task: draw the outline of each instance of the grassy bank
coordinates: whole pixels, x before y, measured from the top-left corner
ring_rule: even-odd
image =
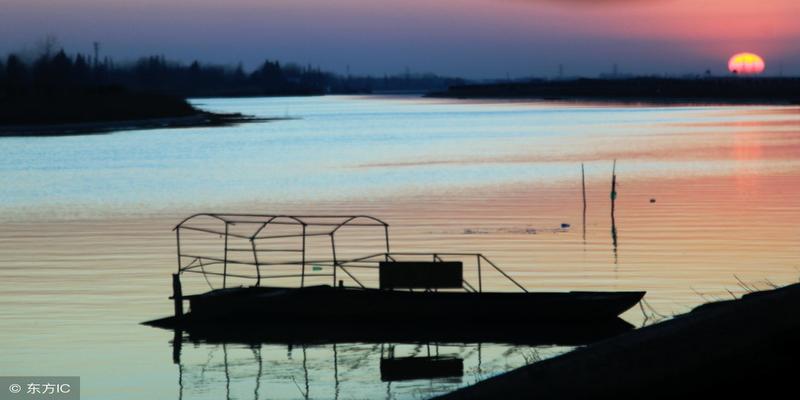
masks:
[[[567,398],[693,398],[706,395],[711,398],[752,396],[756,398],[786,396],[795,391],[800,351],[800,283],[782,288],[749,294],[740,299],[703,305],[686,314],[579,349],[561,356],[514,370],[441,397],[445,399],[512,398],[562,399]]]

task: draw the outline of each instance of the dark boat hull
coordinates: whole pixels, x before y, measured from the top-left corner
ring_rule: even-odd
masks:
[[[480,323],[560,323],[593,322],[611,320],[638,303],[645,292],[595,292],[517,293],[420,292],[340,288],[324,286],[293,289],[260,287],[223,289],[188,297],[191,310],[187,317],[195,321],[235,321],[249,323],[296,322],[335,323],[437,322]]]
[[[632,330],[633,326],[619,318],[606,321],[574,323],[497,323],[487,324],[450,322],[392,323],[301,323],[295,322],[273,323],[239,323],[234,326],[207,321],[195,321],[189,316],[180,320],[170,317],[144,323],[166,329],[173,329],[191,343],[234,343],[252,345],[263,344],[316,345],[340,343],[499,343],[519,345],[552,345],[575,346],[596,342]]]

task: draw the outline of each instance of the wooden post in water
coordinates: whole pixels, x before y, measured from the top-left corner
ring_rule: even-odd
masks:
[[[612,220],[614,219],[615,213],[615,201],[617,196],[616,187],[616,176],[615,172],[616,168],[616,158],[613,163],[612,172],[612,176],[611,195],[610,193],[611,199],[611,212]]]
[[[615,264],[617,263],[618,251],[618,246],[617,229],[615,221],[615,201],[617,197],[616,186],[616,158],[613,164],[612,175],[611,194],[610,192],[611,202],[611,218],[612,228],[611,232]]]
[[[178,273],[174,273],[172,276],[173,296],[174,304],[174,314],[175,318],[181,318],[183,315],[183,303],[182,290],[181,286],[180,277]]]
[[[586,192],[585,179],[584,162],[581,165],[582,188],[583,210],[582,217],[583,215],[582,224],[582,231],[583,235],[582,235],[584,243],[586,239],[586,215],[587,209]]]

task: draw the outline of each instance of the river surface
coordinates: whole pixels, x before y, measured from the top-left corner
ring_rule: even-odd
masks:
[[[687,311],[701,303],[800,280],[800,108],[770,106],[679,106],[591,105],[575,103],[440,100],[411,97],[326,97],[294,98],[196,99],[193,103],[210,110],[289,119],[227,127],[132,131],[104,135],[39,138],[0,138],[0,375],[80,375],[83,399],[426,398],[572,349],[567,344],[519,345],[500,343],[356,343],[317,344],[184,342],[178,364],[173,357],[174,332],[141,326],[140,322],[172,314],[170,275],[176,268],[174,224],[195,211],[373,215],[391,224],[392,251],[481,252],[530,290],[647,290],[646,303],[622,315],[634,327]],[[461,362],[461,372],[430,379],[397,379],[380,370],[392,352],[396,358],[436,356]],[[484,275],[483,290],[515,291],[515,286],[499,274]],[[185,290],[194,294],[218,283],[185,276]],[[614,159],[618,193],[612,222],[610,192]],[[587,211],[584,223],[580,164],[584,163]],[[366,235],[349,243],[355,250],[373,244]]]

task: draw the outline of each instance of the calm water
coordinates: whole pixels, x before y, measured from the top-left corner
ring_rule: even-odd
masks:
[[[207,109],[295,119],[222,128],[135,131],[96,136],[0,138],[0,375],[81,375],[84,399],[180,398],[424,398],[570,349],[563,346],[519,346],[485,343],[430,345],[431,352],[463,360],[463,377],[387,382],[380,379],[381,350],[394,346],[396,356],[428,355],[429,345],[345,343],[309,346],[184,343],[180,365],[172,364],[171,332],[140,326],[138,322],[171,314],[169,275],[175,268],[173,224],[186,214],[203,211],[369,213],[392,223],[393,250],[483,252],[532,290],[646,290],[651,312],[667,316],[685,311],[702,302],[744,293],[739,280],[760,288],[796,282],[800,277],[800,115],[798,107],[645,107],[513,102],[470,102],[397,97],[320,97],[253,99],[200,99],[195,102]],[[612,246],[609,193],[612,159],[618,159],[617,247]],[[586,162],[588,209],[585,238],[583,232],[579,163]],[[485,287],[510,291],[514,288],[498,277],[489,277]],[[645,319],[638,308],[623,316],[637,326]],[[205,281],[185,281],[187,290],[204,290]]]

